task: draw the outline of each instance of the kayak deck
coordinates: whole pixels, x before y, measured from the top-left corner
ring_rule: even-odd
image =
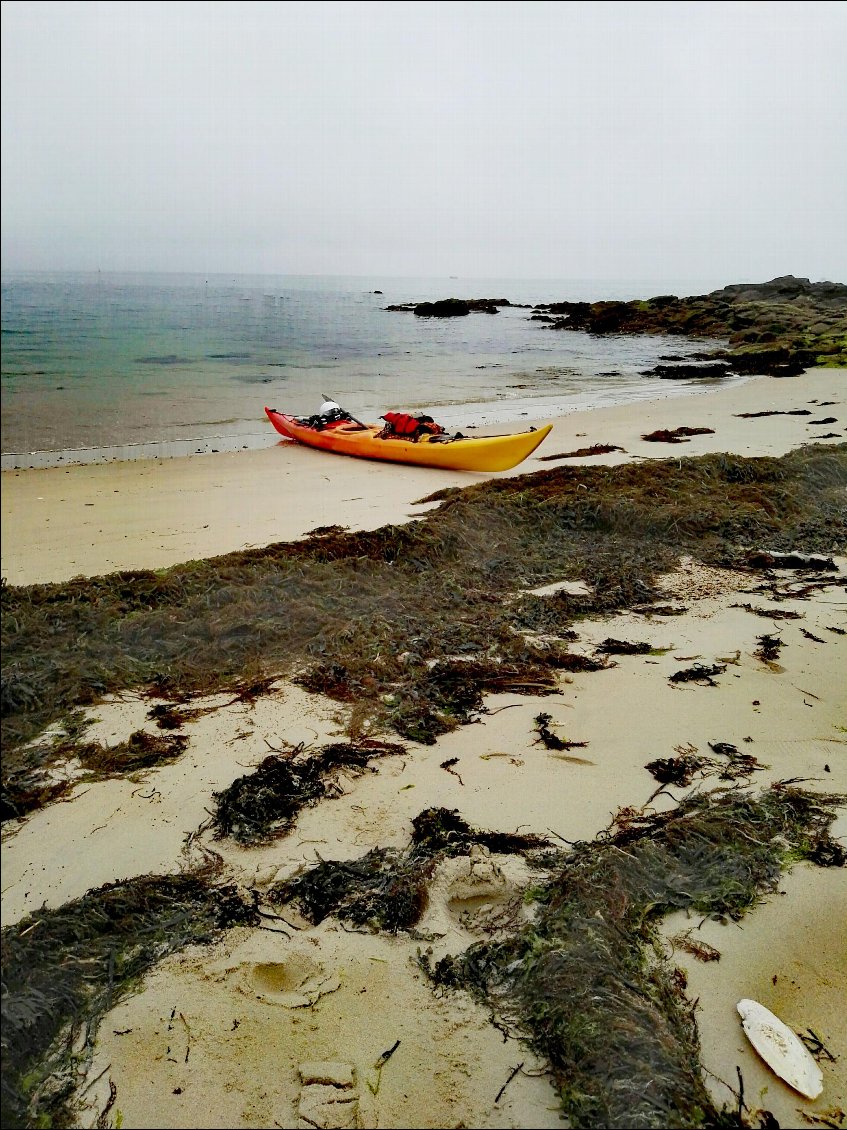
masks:
[[[468,437],[424,436],[415,441],[395,437],[381,438],[382,425],[365,425],[345,421],[316,429],[300,422],[294,417],[265,406],[265,411],[272,425],[281,435],[318,449],[360,458],[447,469],[486,472],[507,470],[516,466],[531,454],[551,431],[552,425],[510,435]]]

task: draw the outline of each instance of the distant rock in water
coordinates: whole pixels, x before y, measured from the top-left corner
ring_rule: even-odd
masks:
[[[142,364],[165,366],[184,364],[189,364],[192,360],[186,357],[182,357],[175,355],[165,355],[161,356],[146,356],[133,359],[135,363]]]
[[[826,281],[813,283],[808,279],[786,275],[761,283],[737,283],[704,295],[682,297],[666,294],[638,301],[555,301],[533,305],[529,318],[548,331],[568,330],[599,335],[632,334],[670,335],[724,341],[727,348],[689,356],[686,364],[662,364],[644,375],[669,380],[718,378],[728,374],[792,377],[813,366],[847,367],[847,284]],[[500,307],[518,307],[505,298],[445,299],[432,302],[409,302],[385,307],[390,311],[410,312],[420,317],[463,317],[472,312],[497,313]],[[662,361],[684,360],[680,357],[664,357]]]
[[[451,298],[432,302],[425,302],[417,304],[414,309],[415,315],[422,317],[450,317],[467,316],[472,308],[466,300]]]
[[[654,368],[641,372],[643,376],[657,377],[661,379],[680,380],[719,378],[727,375],[731,370],[730,364],[722,359],[695,364],[680,363],[668,364],[658,364]]]
[[[407,303],[391,305],[385,308],[389,311],[411,312],[422,317],[452,317],[465,316],[472,312],[480,312],[492,314],[496,314],[499,307],[512,305],[508,299],[502,298],[492,299],[488,298],[468,299],[448,298],[433,302]]]

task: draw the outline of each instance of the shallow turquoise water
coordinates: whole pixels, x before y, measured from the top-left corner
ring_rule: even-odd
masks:
[[[31,273],[2,276],[2,447],[4,468],[264,446],[278,442],[262,411],[265,405],[300,414],[314,413],[325,392],[359,418],[377,419],[385,409],[425,409],[451,427],[559,415],[570,408],[689,392],[685,383],[656,381],[639,375],[664,355],[702,351],[705,343],[655,337],[593,338],[586,334],[554,331],[529,320],[530,308],[503,308],[495,315],[476,313],[458,319],[425,319],[384,309],[390,304],[448,297],[508,298],[511,303],[702,293],[721,284],[711,279],[701,283],[439,279],[396,279]]]

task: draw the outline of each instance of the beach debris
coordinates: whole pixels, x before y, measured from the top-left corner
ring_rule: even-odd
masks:
[[[823,1089],[822,1072],[809,1051],[791,1029],[769,1010],[758,1002],[750,999],[741,999],[736,1006],[741,1019],[743,1030],[754,1048],[769,1067],[795,1090],[811,1099],[816,1099]]]
[[[722,742],[708,743],[714,753],[727,758],[726,763],[699,754],[694,746],[686,749],[678,747],[678,756],[673,758],[662,758],[649,762],[644,766],[661,785],[670,784],[683,787],[690,784],[698,772],[704,777],[716,772],[721,780],[735,781],[748,778],[752,772],[768,768],[751,755],[742,753],[733,744]],[[650,800],[658,794],[654,792]]]
[[[185,713],[176,709],[174,704],[158,704],[148,711],[147,719],[156,722],[160,729],[172,730],[181,728],[187,720]]]
[[[659,429],[647,434],[642,434],[642,440],[653,442],[680,443],[689,441],[687,437],[704,434],[714,434],[714,429],[704,428],[679,427],[671,430],[665,429]]]
[[[697,772],[710,763],[708,758],[690,754],[683,754],[674,758],[659,758],[648,763],[644,766],[660,784],[671,784],[679,786],[686,786],[690,784]]]
[[[139,570],[48,585],[2,586],[2,784],[9,786],[20,773],[40,773],[41,785],[28,790],[33,807],[63,798],[50,777],[67,759],[37,736],[69,711],[132,690],[178,706],[198,697],[274,694],[274,680],[289,678],[356,711],[362,732],[383,729],[430,746],[441,734],[483,718],[487,692],[524,688],[518,693],[559,693],[566,664],[585,664],[585,657],[554,666],[562,649],[529,647],[527,631],[563,639],[580,617],[634,608],[647,617],[680,614],[656,588],[657,579],[677,566],[681,554],[714,564],[744,559],[741,547],[802,545],[808,554],[832,554],[847,475],[847,453],[839,447],[808,446],[779,457],[751,459],[725,453],[639,464],[562,466],[433,493],[428,500],[442,503],[413,522],[366,531],[340,532],[252,549],[160,570]],[[561,579],[585,580],[589,593],[541,598],[523,593]]]
[[[725,742],[709,742],[709,747],[715,753],[728,759],[726,763],[713,763],[720,767],[719,779],[733,781],[747,778],[752,772],[766,770],[768,766],[761,763],[753,755],[741,752],[735,745]]]
[[[620,810],[611,826],[591,843],[577,843],[561,860],[552,879],[537,892],[537,914],[509,938],[474,943],[467,949],[434,962],[422,953],[420,963],[438,987],[466,989],[491,1009],[500,1025],[520,1026],[522,1036],[548,1064],[566,1116],[572,1125],[663,1127],[689,1125],[725,1125],[706,1088],[699,1065],[695,1004],[684,996],[684,984],[669,960],[658,957],[658,920],[678,909],[738,921],[761,897],[777,889],[781,869],[794,865],[797,851],[806,859],[815,841],[829,839],[829,828],[843,797],[825,797],[782,783],[756,794],[735,788],[692,793],[670,811]]]
[[[42,907],[36,914],[2,930],[3,1027],[3,1124],[25,1127],[44,1125],[78,1126],[75,1089],[90,1063],[95,1034],[102,1017],[160,961],[188,946],[213,944],[229,926],[259,924],[255,897],[246,897],[233,885],[220,884],[221,862],[211,861],[192,874],[150,875],[108,884],[56,908]]]
[[[776,620],[786,620],[790,619],[794,620],[803,618],[803,614],[790,610],[768,609],[755,607],[748,603],[742,604],[732,604],[731,607],[742,609],[759,616]]]
[[[519,854],[539,867],[551,857],[550,840],[533,834],[492,832],[475,829],[464,821],[455,810],[432,808],[423,811],[413,820],[411,842],[406,849],[375,848],[356,860],[338,861],[320,859],[318,864],[269,889],[267,896],[271,904],[284,905],[290,903],[310,922],[317,925],[330,915],[359,927],[393,933],[412,930],[428,905],[428,888],[439,863],[446,858],[473,857],[480,847],[493,854]]]
[[[631,608],[633,612],[645,616],[676,616],[686,614],[689,610],[687,606],[659,605],[651,605],[647,606],[639,606]]]
[[[337,776],[341,770],[357,776],[372,770],[370,763],[373,759],[407,752],[403,745],[366,738],[354,743],[332,743],[312,752],[299,746],[287,755],[271,754],[251,773],[238,778],[225,790],[212,794],[215,805],[211,820],[214,838],[230,837],[241,843],[265,843],[289,832],[300,810],[326,797],[342,795]]]
[[[777,659],[781,650],[785,645],[783,640],[778,636],[771,634],[765,634],[756,637],[759,645],[753,654],[764,663],[769,664],[773,664]]]
[[[78,727],[71,721],[69,732],[59,733],[54,741],[28,748],[20,759],[19,767],[6,772],[0,785],[0,814],[2,820],[21,819],[40,807],[68,797],[74,788],[88,782],[138,772],[177,760],[187,747],[190,738],[180,735],[155,735],[142,730],[133,732],[125,741],[109,746],[96,742],[78,740],[87,722]]]
[[[809,421],[809,426],[821,426],[830,424],[837,423],[837,418],[833,417],[827,417],[822,419],[818,420]]]
[[[598,653],[607,654],[629,655],[640,654],[651,654],[654,650],[651,644],[644,642],[633,642],[620,640],[612,638],[606,638],[595,649]]]
[[[625,449],[618,446],[606,444],[596,444],[568,452],[566,452],[536,457],[537,461],[550,461],[559,459],[587,457],[615,452],[620,452],[625,453]]]
[[[343,534],[349,532],[349,527],[336,524],[331,524],[317,527],[305,533],[304,537],[309,538],[317,538]]]
[[[826,1046],[821,1038],[811,1028],[807,1028],[804,1034],[798,1034],[799,1038],[805,1045],[816,1061],[825,1060],[832,1063],[836,1063],[836,1057]]]
[[[508,1077],[496,1095],[494,1101],[494,1105],[497,1105],[511,1082],[524,1067],[524,1060],[512,1069]]]
[[[585,747],[590,743],[582,741],[570,741],[560,738],[550,730],[549,725],[552,720],[552,715],[545,713],[539,713],[535,719],[535,730],[539,735],[534,744],[543,743],[547,749],[559,751],[568,750],[574,748]]]
[[[768,410],[735,414],[736,418],[758,418],[778,415],[807,416],[812,414],[811,410],[807,409],[797,409],[793,410]]]
[[[838,566],[832,559],[820,556],[790,552],[780,552],[764,550],[754,550],[746,553],[745,562],[749,567],[767,569],[784,569],[818,571],[823,570],[837,571]]]
[[[459,781],[462,786],[463,784],[461,776],[457,773],[453,767],[459,762],[459,757],[455,757],[446,760],[440,764],[440,768],[444,769],[456,777]]]
[[[376,1078],[373,1084],[370,1080],[366,1080],[368,1088],[374,1096],[378,1095],[381,1083],[381,1078],[382,1070],[400,1046],[401,1040],[397,1039],[394,1044],[380,1055],[373,1065],[373,1069],[376,1073]]]
[[[843,848],[836,840],[829,839],[814,845],[809,854],[809,859],[820,867],[844,867],[847,863],[847,849]]]
[[[814,642],[821,643],[825,643],[826,641],[806,629],[801,627],[800,630],[802,635],[806,638]]]
[[[690,954],[700,961],[706,963],[720,960],[721,954],[718,949],[706,942],[691,937],[691,931],[684,933],[679,933],[670,938],[672,944]]]
[[[713,676],[724,673],[726,669],[726,665],[720,664],[708,665],[700,663],[696,663],[691,667],[678,670],[669,676],[669,681],[675,684],[692,681],[705,683],[711,686],[717,686]]]

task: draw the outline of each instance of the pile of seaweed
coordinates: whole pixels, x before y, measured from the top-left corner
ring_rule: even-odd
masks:
[[[254,771],[238,778],[226,789],[213,795],[215,806],[210,826],[216,839],[230,837],[243,844],[261,844],[286,834],[291,828],[299,811],[325,797],[341,794],[335,777],[339,769],[357,776],[368,770],[370,761],[377,757],[407,752],[403,745],[364,738],[355,743],[331,743],[314,752],[298,747],[289,754],[273,754],[264,759]]]
[[[318,924],[330,915],[357,926],[394,933],[411,930],[419,921],[427,905],[427,885],[441,859],[468,855],[475,844],[497,854],[521,854],[532,866],[550,868],[557,857],[547,839],[533,834],[492,832],[473,828],[454,810],[431,808],[414,817],[411,844],[405,849],[374,848],[358,860],[344,861],[320,860],[318,865],[269,889],[268,901],[283,906],[291,902],[310,923]]]
[[[211,866],[189,875],[146,876],[107,885],[55,909],[43,908],[2,931],[2,1126],[7,1127],[76,1126],[72,1096],[91,1054],[99,1021],[142,976],[166,956],[191,944],[210,943],[231,925],[256,925],[260,919],[253,903],[244,901],[233,886],[215,886],[215,869]]]
[[[693,1004],[685,996],[685,977],[665,958],[657,928],[662,917],[677,909],[736,921],[761,898],[776,889],[781,869],[801,860],[844,866],[844,854],[827,831],[843,796],[813,794],[783,782],[756,796],[737,787],[690,795],[669,813],[623,810],[607,831],[592,843],[578,843],[560,865],[552,882],[538,892],[540,904],[537,916],[507,939],[477,943],[462,954],[432,963],[425,954],[421,960],[436,983],[447,989],[466,988],[492,1008],[503,1026],[527,1040],[548,1063],[570,1125],[637,1128],[745,1126],[740,1095],[737,1111],[717,1110],[703,1082]]]
[[[34,805],[52,780],[48,770],[74,751],[28,744],[48,725],[111,694],[132,690],[183,703],[192,695],[270,688],[272,676],[288,676],[345,704],[374,726],[426,744],[471,719],[490,690],[555,693],[558,672],[585,660],[566,649],[578,618],[656,602],[656,580],[684,554],[713,565],[744,566],[751,550],[832,554],[847,545],[844,491],[847,480],[847,445],[806,447],[780,458],[749,459],[726,454],[607,467],[560,467],[430,495],[442,504],[415,522],[357,534],[332,528],[308,538],[154,571],[133,571],[51,585],[1,586],[3,781],[13,798],[9,812],[21,812],[13,778],[25,770]],[[590,595],[535,596],[525,590],[563,580],[583,580]],[[178,725],[180,712],[164,711]]]
[[[86,781],[134,773],[179,759],[190,739],[183,735],[155,735],[142,730],[133,732],[125,741],[108,746],[98,742],[81,740],[86,721],[78,717],[83,712],[72,712],[66,720],[67,729],[50,740],[34,744],[23,750],[14,768],[4,773],[0,785],[0,819],[20,818],[32,811],[67,795],[76,786]],[[72,759],[79,764],[73,772],[54,780],[45,773],[45,765],[68,764]]]

